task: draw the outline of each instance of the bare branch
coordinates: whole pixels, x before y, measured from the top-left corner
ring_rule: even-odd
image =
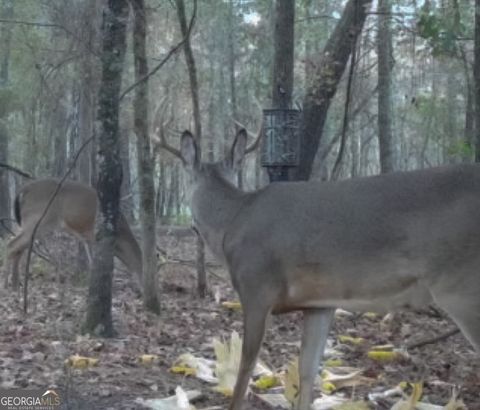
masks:
[[[69,31],[64,27],[60,25],[52,23],[40,23],[27,21],[17,20],[4,19],[0,19],[0,23],[31,26],[41,27],[52,28],[56,28],[61,29],[69,33]]]
[[[12,171],[26,178],[33,179],[32,175],[14,166],[1,162],[0,163],[0,168],[4,168],[10,171]]]
[[[189,38],[195,22],[197,9],[197,0],[193,0],[193,10],[192,14],[186,34],[180,42],[176,45],[170,49],[166,56],[162,59],[158,65],[154,67],[151,71],[139,80],[128,87],[120,94],[119,101],[120,101],[130,92],[137,86],[145,81],[152,76],[163,67],[174,54],[180,50]]]
[[[58,29],[63,31],[80,43],[86,44],[80,39],[79,39],[77,35],[64,26],[59,24],[51,23],[41,23],[29,21],[18,20],[4,19],[0,19],[0,24],[9,24],[29,26],[36,27],[49,28]],[[94,51],[87,47],[86,46],[86,50],[92,54],[98,57],[98,56]]]

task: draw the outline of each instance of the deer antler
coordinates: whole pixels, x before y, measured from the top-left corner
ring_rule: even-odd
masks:
[[[161,148],[165,150],[183,161],[180,151],[168,143],[165,136],[165,128],[164,117],[168,106],[165,99],[159,106],[155,114],[155,119],[154,124],[156,125],[154,129],[154,135],[151,137],[152,141],[156,146],[156,148]],[[167,125],[173,120],[170,118],[167,123]]]
[[[255,134],[249,131],[243,124],[236,120],[234,121],[236,125],[247,130],[247,134],[253,137],[255,139],[254,140],[251,145],[247,146],[245,153],[246,154],[250,153],[254,151],[258,148],[260,142],[263,135],[264,117],[262,113],[261,118],[261,122],[258,130]],[[257,100],[257,103],[260,107],[260,105]]]

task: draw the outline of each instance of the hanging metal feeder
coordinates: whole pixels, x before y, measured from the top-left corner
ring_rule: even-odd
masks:
[[[300,134],[299,130],[300,118],[300,111],[292,109],[263,109],[264,123],[264,135],[261,156],[261,165],[264,167],[295,167],[299,165],[300,143]]]

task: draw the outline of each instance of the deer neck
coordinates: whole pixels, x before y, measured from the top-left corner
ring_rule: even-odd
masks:
[[[225,179],[218,175],[207,175],[199,178],[192,194],[192,212],[195,226],[206,243],[217,258],[225,261],[223,249],[223,239],[227,230],[240,211],[245,201],[248,194],[238,189]]]

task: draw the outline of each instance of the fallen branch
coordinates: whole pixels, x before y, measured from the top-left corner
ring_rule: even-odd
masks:
[[[437,343],[437,342],[445,340],[454,335],[461,332],[458,328],[454,328],[449,331],[442,334],[413,343],[409,345],[407,345],[407,350],[413,349],[425,346],[425,345]]]

